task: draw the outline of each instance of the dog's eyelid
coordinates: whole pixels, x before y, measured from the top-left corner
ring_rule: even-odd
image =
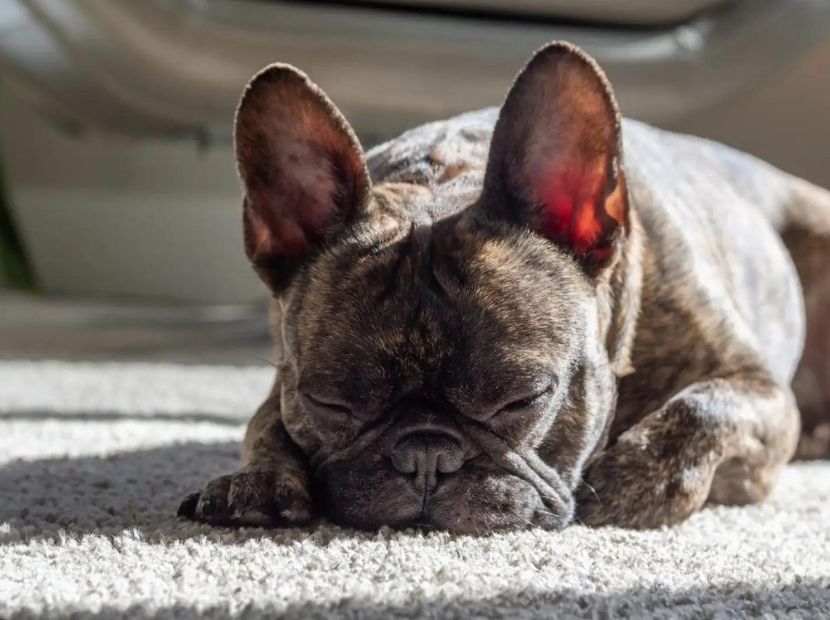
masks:
[[[321,407],[335,411],[341,411],[345,413],[352,413],[352,408],[346,401],[330,396],[311,393],[307,391],[304,391],[299,394],[314,406]]]
[[[505,412],[514,411],[527,408],[532,406],[554,393],[558,384],[557,377],[552,377],[547,381],[540,381],[538,385],[533,388],[526,391],[517,393],[498,408],[498,412]]]

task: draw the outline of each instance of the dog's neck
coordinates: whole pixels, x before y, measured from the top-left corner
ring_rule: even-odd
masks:
[[[632,357],[632,349],[640,310],[643,275],[644,235],[635,207],[632,203],[629,214],[629,230],[622,240],[619,255],[615,263],[608,268],[607,273],[602,276],[597,285],[598,314],[600,322],[600,333],[604,334],[609,360],[615,375],[620,378],[633,372]]]

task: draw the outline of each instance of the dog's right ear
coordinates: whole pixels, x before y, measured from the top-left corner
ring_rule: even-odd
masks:
[[[300,71],[290,65],[276,64],[264,69],[253,78],[244,91],[236,114],[235,127],[235,146],[238,169],[245,188],[244,209],[244,237],[246,253],[261,278],[276,294],[284,289],[297,269],[321,245],[330,240],[358,217],[365,207],[371,187],[362,149],[350,126],[326,95]]]

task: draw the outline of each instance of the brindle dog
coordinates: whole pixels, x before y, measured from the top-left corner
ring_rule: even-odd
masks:
[[[709,502],[746,505],[763,499],[799,444],[800,416],[791,384],[797,386],[805,427],[804,454],[825,455],[830,387],[830,194],[739,152],[701,139],[671,134],[620,117],[609,83],[595,61],[569,44],[552,43],[539,51],[520,74],[502,106],[417,128],[365,154],[347,123],[318,87],[293,66],[273,65],[256,75],[245,91],[236,116],[236,153],[245,190],[244,223],[246,253],[274,296],[273,318],[279,370],[272,393],[247,427],[242,470],[209,482],[183,502],[180,513],[211,524],[290,525],[303,523],[316,513],[356,527],[421,525],[463,533],[537,525],[558,530],[573,520],[642,528],[677,523]]]

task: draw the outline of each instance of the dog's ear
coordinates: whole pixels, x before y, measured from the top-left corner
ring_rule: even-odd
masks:
[[[628,228],[627,195],[622,167],[620,116],[610,85],[596,62],[579,49],[564,43],[553,43],[538,51],[517,78],[504,103],[493,134],[481,203],[488,215],[531,228],[572,254],[591,275],[595,274],[611,261],[619,238]]]
[[[245,189],[244,207],[244,237],[246,253],[260,276],[275,293],[286,287],[294,272],[317,247],[329,240],[360,215],[370,194],[371,185],[360,144],[345,119],[323,92],[300,71],[288,65],[276,64],[264,69],[252,79],[244,91],[236,114],[235,127],[235,146],[238,169]]]

